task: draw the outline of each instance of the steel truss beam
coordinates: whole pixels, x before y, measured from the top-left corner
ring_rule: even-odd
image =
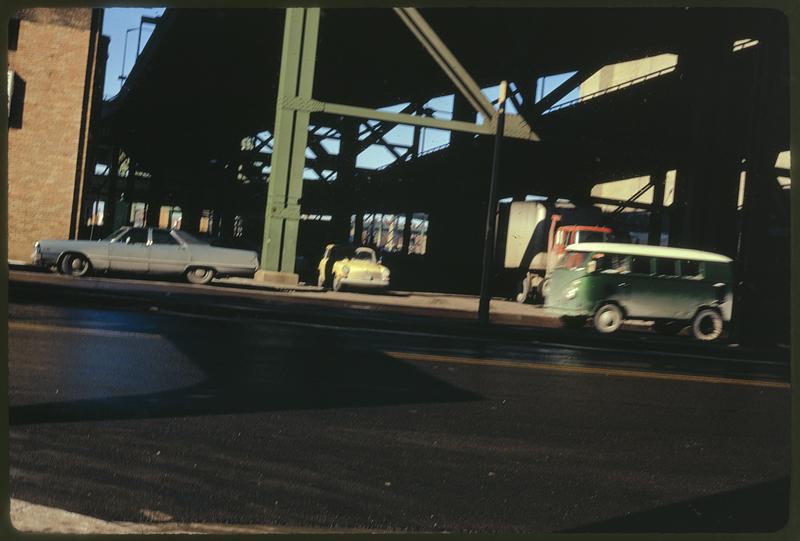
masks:
[[[479,124],[463,121],[438,119],[430,117],[399,113],[385,112],[363,107],[324,102],[313,99],[293,98],[285,101],[283,106],[288,109],[311,113],[315,112],[389,122],[393,123],[486,135],[491,135],[495,133],[494,121]],[[523,124],[510,122],[507,116],[504,135],[508,137],[538,141],[538,137]]]
[[[581,84],[601,68],[597,66],[581,69],[572,76],[567,79],[552,91],[545,96],[541,100],[530,107],[531,115],[539,116],[563,98],[577,86]]]
[[[407,8],[393,8],[397,15],[451,80],[459,91],[473,108],[484,117],[490,128],[489,133],[494,133],[498,116],[498,112],[482,92],[480,87],[423,17],[415,7]],[[506,125],[512,127],[512,131],[516,133],[526,133],[525,137],[520,138],[538,141],[539,139],[522,116],[518,115],[506,115]],[[509,134],[504,130],[504,135],[514,137],[518,136]]]
[[[417,11],[412,8],[395,9],[398,14],[471,104],[486,120],[483,124],[434,118],[401,113],[388,113],[362,107],[323,102],[312,99],[312,93],[320,15],[320,8],[287,8],[286,12],[276,109],[273,149],[265,215],[265,228],[260,270],[256,274],[256,280],[296,282],[298,278],[294,270],[306,149],[309,137],[309,114],[315,112],[446,130],[490,135],[496,132],[498,113],[481,92],[479,87]],[[502,135],[534,141],[540,140],[521,116],[507,116]]]
[[[624,208],[633,208],[646,210],[650,210],[652,206],[648,203],[643,203],[635,201],[624,201],[622,200],[591,196],[590,199],[592,203],[597,203],[611,205],[615,205]]]

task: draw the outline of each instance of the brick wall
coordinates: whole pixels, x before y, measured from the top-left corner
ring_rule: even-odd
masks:
[[[87,65],[91,34],[91,9],[70,9],[55,13],[51,10],[29,10],[21,15],[17,51],[9,51],[9,66],[24,83],[24,101],[22,105],[21,127],[8,129],[8,258],[12,260],[29,260],[34,241],[44,238],[69,238],[76,184],[76,170],[80,160],[81,123],[83,118]]]

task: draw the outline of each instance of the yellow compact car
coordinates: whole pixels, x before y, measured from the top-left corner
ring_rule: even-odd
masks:
[[[318,267],[319,275],[317,284],[321,287],[331,287],[335,291],[340,291],[343,287],[388,288],[390,281],[390,270],[378,261],[375,251],[371,248],[329,244]]]

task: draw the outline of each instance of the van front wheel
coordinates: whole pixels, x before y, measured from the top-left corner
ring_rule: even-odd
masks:
[[[593,320],[593,324],[596,330],[602,333],[613,333],[619,329],[623,320],[623,315],[622,311],[617,305],[608,303],[601,306],[595,313]]]
[[[692,331],[695,338],[704,341],[711,341],[717,339],[722,334],[723,322],[721,315],[717,310],[709,309],[702,309],[694,316],[692,324]]]

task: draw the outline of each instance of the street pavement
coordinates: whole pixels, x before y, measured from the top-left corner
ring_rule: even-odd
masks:
[[[80,290],[26,285],[11,278],[9,316],[10,486],[13,499],[111,522],[157,524],[176,532],[175,524],[241,525],[333,531],[529,533],[563,531],[773,531],[782,527],[787,519],[790,433],[788,359],[726,349],[690,349],[684,340],[651,343],[637,339],[593,342],[593,332],[568,333],[557,345],[517,332],[480,333],[463,326],[420,324],[418,316],[389,320],[352,310],[259,299],[259,304],[218,299],[193,288],[182,293],[123,287],[92,296]]]

